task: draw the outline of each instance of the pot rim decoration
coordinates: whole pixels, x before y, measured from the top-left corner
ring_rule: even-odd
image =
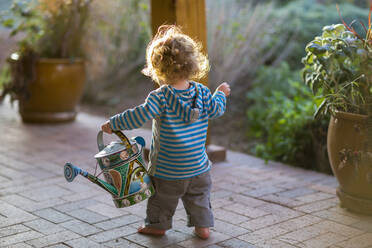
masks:
[[[334,110],[333,116],[336,118],[342,119],[355,121],[358,122],[363,122],[367,121],[368,117],[368,115],[360,114],[349,112],[342,111],[336,110],[335,112]]]

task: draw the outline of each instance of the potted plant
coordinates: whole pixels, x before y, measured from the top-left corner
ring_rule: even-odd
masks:
[[[302,60],[305,66],[303,72],[304,81],[318,98],[318,108],[315,117],[331,113],[331,117],[327,137],[327,147],[332,170],[339,183],[337,194],[343,207],[361,213],[372,214],[372,81],[372,42],[371,19],[372,6],[371,6],[367,28],[361,23],[366,34],[365,38],[355,31],[351,24],[347,25],[340,16],[343,23],[323,27],[323,34],[317,37],[306,46],[307,55]]]
[[[86,21],[88,17],[91,0],[33,0],[31,1],[15,1],[11,8],[11,16],[2,16],[2,25],[12,30],[9,35],[21,37],[17,50],[8,57],[6,70],[2,79],[3,88],[0,101],[9,94],[11,101],[19,100],[19,111],[24,122],[57,122],[74,120],[76,113],[76,106],[82,95],[85,79],[85,69],[83,51],[83,40]]]

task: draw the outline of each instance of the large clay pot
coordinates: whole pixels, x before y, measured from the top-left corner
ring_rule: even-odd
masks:
[[[338,112],[331,118],[328,133],[327,144],[330,163],[333,171],[339,182],[339,186],[337,190],[337,194],[341,202],[341,206],[356,212],[372,215],[372,157],[371,148],[367,138],[367,116],[342,112]]]
[[[77,114],[76,107],[82,95],[85,81],[85,70],[84,61],[80,59],[75,60],[63,59],[40,59],[36,64],[36,79],[30,86],[30,98],[24,101],[20,101],[19,111],[24,122],[35,122],[39,123],[56,122],[62,122],[74,120]]]

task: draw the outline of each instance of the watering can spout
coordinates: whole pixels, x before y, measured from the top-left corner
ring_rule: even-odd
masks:
[[[66,163],[64,167],[64,174],[65,178],[68,182],[72,182],[75,178],[79,174],[86,178],[93,183],[97,184],[99,186],[105,190],[109,193],[113,195],[117,195],[117,191],[115,187],[108,183],[94,176],[80,168],[70,163]]]
[[[86,178],[89,173],[74,165],[70,163],[66,163],[64,167],[64,174],[65,178],[68,182],[72,182],[78,174],[80,174],[84,176]]]

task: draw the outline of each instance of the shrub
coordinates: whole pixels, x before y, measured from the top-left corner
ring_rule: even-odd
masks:
[[[270,59],[267,63],[276,65],[285,59],[292,69],[293,68],[297,69],[302,67],[301,58],[305,56],[305,47],[307,43],[313,40],[314,36],[322,34],[321,33],[320,27],[332,24],[342,23],[336,9],[335,1],[330,1],[326,0],[322,1],[313,0],[301,1],[300,0],[291,2],[283,7],[279,8],[273,13],[274,19],[285,17],[285,24],[278,26],[278,27],[274,35],[278,39],[282,39],[283,35],[286,40],[285,45],[281,46],[277,51]],[[368,20],[368,9],[364,7],[362,8],[346,3],[342,3],[340,7],[342,15],[346,22],[349,23],[355,19],[362,20]],[[355,25],[355,29],[360,28],[361,25]]]
[[[317,3],[322,4],[328,5],[333,4],[333,5],[338,4],[347,3],[355,5],[363,8],[368,7],[369,3],[369,0],[316,0]],[[273,2],[278,6],[282,6],[291,2],[297,1],[295,0],[236,0],[238,3],[243,4],[247,4],[247,1],[252,2],[250,3],[256,4],[266,2]]]
[[[320,0],[317,1],[324,4],[333,4],[333,5],[337,4],[346,3],[350,4],[363,8],[369,7],[370,1],[368,0]]]
[[[247,95],[248,99],[252,104],[247,112],[248,120],[250,128],[249,132],[249,136],[254,137],[258,142],[252,153],[267,160],[275,160],[297,165],[302,167],[315,169],[326,172],[330,172],[328,161],[326,155],[326,135],[327,121],[322,121],[314,120],[313,115],[316,108],[316,100],[309,89],[301,80],[301,76],[300,71],[291,71],[288,64],[282,63],[279,67],[275,68],[271,67],[263,67],[258,71],[258,75],[253,84],[253,88]]]

